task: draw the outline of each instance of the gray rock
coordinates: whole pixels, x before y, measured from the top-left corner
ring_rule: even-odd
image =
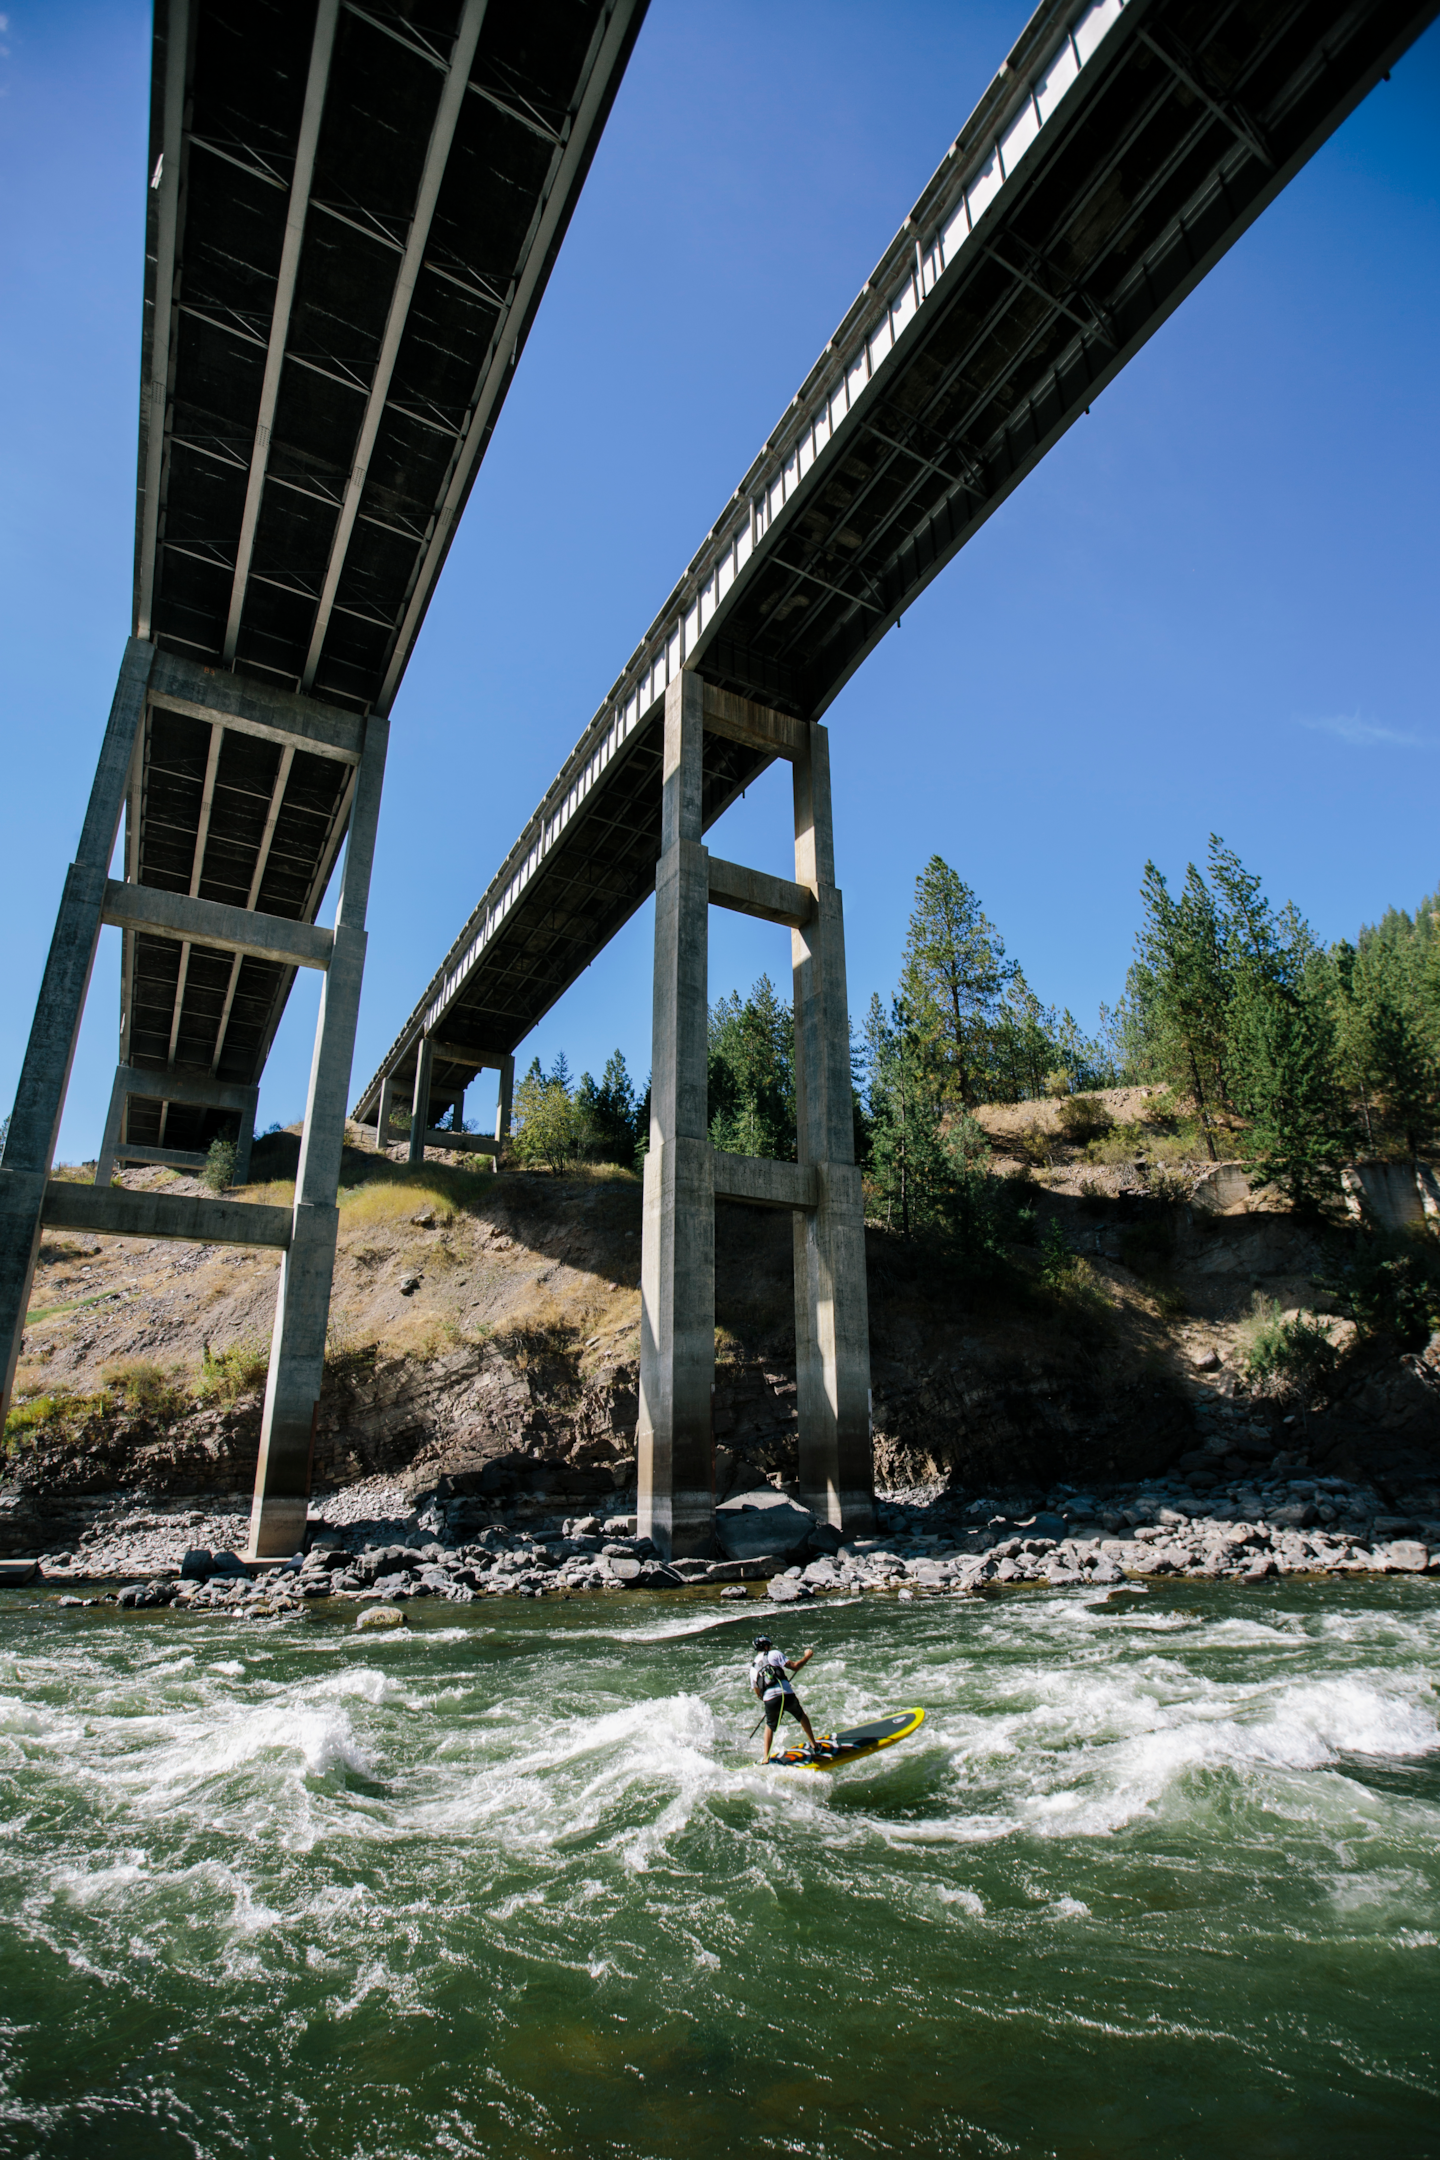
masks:
[[[211,1559],[210,1572],[212,1576],[228,1577],[249,1580],[250,1572],[243,1561],[232,1551],[220,1551],[212,1554]]]
[[[35,1581],[40,1573],[38,1561],[27,1559],[0,1560],[0,1586],[25,1586]]]
[[[784,1561],[798,1559],[810,1543],[816,1525],[814,1515],[779,1493],[758,1491],[724,1503],[715,1511],[716,1538],[725,1557],[736,1561],[773,1555]]]
[[[766,1593],[769,1599],[776,1603],[783,1603],[795,1601],[808,1594],[800,1583],[788,1577],[775,1577],[768,1584]]]
[[[607,1572],[611,1578],[627,1585],[638,1584],[644,1572],[645,1564],[638,1557],[619,1555],[607,1559]]]
[[[355,1625],[357,1631],[365,1630],[384,1631],[403,1627],[408,1625],[405,1615],[393,1606],[377,1605],[369,1608],[358,1616]]]
[[[1387,1555],[1391,1568],[1403,1572],[1424,1573],[1430,1562],[1430,1551],[1425,1544],[1411,1540],[1397,1540],[1390,1543]]]
[[[1269,1510],[1267,1520],[1276,1527],[1299,1529],[1307,1528],[1317,1521],[1317,1512],[1313,1504],[1307,1501],[1296,1501]]]
[[[182,1561],[181,1580],[208,1580],[213,1568],[213,1557],[210,1551],[204,1548],[187,1549]]]
[[[721,1588],[719,1595],[723,1600],[734,1601],[743,1601],[748,1599],[748,1593],[742,1585],[736,1584],[729,1584]]]

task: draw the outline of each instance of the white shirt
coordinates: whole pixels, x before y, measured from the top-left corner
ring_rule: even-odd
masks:
[[[785,1654],[778,1649],[773,1648],[767,1652],[757,1654],[752,1670],[752,1683],[762,1689],[762,1698],[767,1700],[777,1694],[792,1694],[794,1690],[786,1666]]]

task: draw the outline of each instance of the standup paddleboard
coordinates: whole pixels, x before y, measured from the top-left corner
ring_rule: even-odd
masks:
[[[918,1729],[925,1717],[924,1708],[915,1708],[836,1733],[817,1736],[818,1748],[814,1754],[802,1746],[771,1754],[770,1764],[824,1771],[831,1771],[859,1760],[910,1736]]]

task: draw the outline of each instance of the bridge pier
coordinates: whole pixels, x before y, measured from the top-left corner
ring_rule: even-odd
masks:
[[[125,650],[75,860],[67,873],[0,1166],[0,1429],[8,1412],[41,1235],[43,1207],[104,912],[108,878],[155,652],[149,641],[132,636]]]
[[[331,955],[324,979],[297,1174],[291,1237],[281,1267],[251,1519],[250,1558],[287,1556],[303,1544],[310,1490],[315,1422],[319,1409],[338,1218],[337,1194],[366,943],[365,923],[388,738],[388,720],[374,715],[367,719],[351,809]]]
[[[717,1194],[792,1211],[794,1233],[800,1491],[805,1505],[849,1535],[872,1527],[868,1330],[861,1175],[854,1165],[842,904],[834,883],[827,731],[716,692],[686,672],[665,693],[661,851],[657,874],[650,1145],[645,1164],[638,1465],[638,1530],[670,1558],[713,1550],[714,1203]],[[790,1165],[720,1154],[710,1143],[708,1120],[708,907],[720,904],[791,927],[796,1017],[797,1163]],[[794,766],[796,875],[794,884],[718,861],[700,842],[705,727],[788,757]]]

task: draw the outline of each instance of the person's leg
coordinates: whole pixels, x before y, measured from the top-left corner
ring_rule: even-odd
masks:
[[[788,1699],[791,1712],[801,1724],[808,1743],[813,1752],[816,1747],[815,1735],[809,1718],[797,1696],[793,1696]]]
[[[778,1699],[764,1703],[766,1729],[762,1762],[768,1763],[775,1733],[779,1720],[781,1705]]]

